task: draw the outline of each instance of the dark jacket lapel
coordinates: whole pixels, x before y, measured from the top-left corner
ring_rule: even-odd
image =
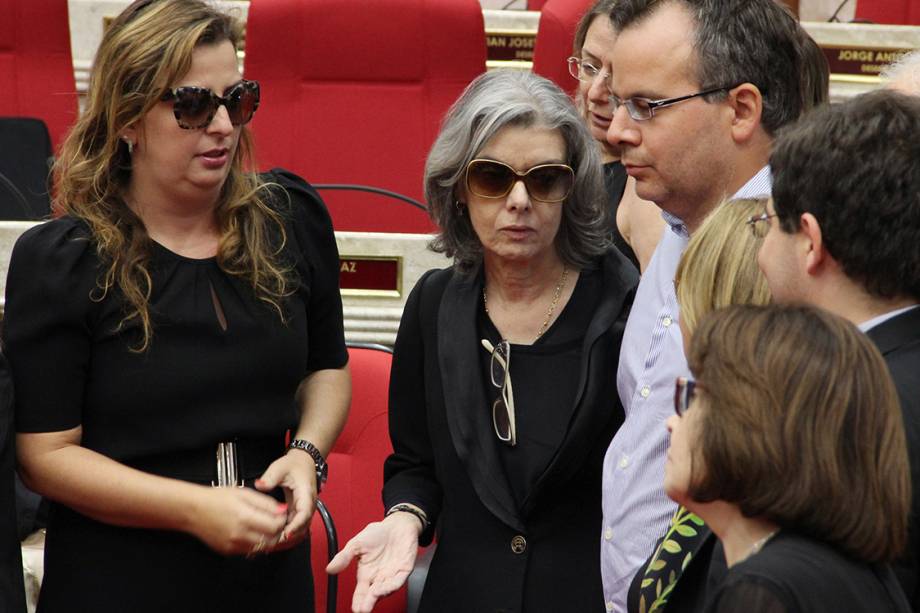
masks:
[[[447,419],[451,437],[460,461],[464,466],[481,501],[494,515],[513,528],[523,532],[524,527],[514,501],[509,483],[497,451],[490,412],[486,409],[490,404],[479,370],[479,353],[484,351],[477,336],[475,324],[482,285],[482,274],[463,276],[455,273],[446,287],[438,312],[438,355]]]

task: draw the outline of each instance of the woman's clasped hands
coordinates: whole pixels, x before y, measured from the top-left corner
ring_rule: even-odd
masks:
[[[315,508],[316,492],[315,474],[310,458],[300,453],[290,453],[273,462],[255,483],[257,491],[247,488],[204,488],[199,504],[192,514],[190,531],[214,550],[226,555],[254,555],[287,549],[301,542],[305,538],[308,522]],[[266,493],[280,486],[285,494],[285,502],[279,502]]]
[[[402,587],[413,569],[418,549],[418,539],[422,529],[421,524],[415,516],[404,512],[396,512],[379,522],[371,523],[349,541],[327,566],[326,571],[331,574],[338,574],[348,567],[353,559],[357,557],[357,580],[352,602],[352,612],[357,613],[370,613],[377,601]]]

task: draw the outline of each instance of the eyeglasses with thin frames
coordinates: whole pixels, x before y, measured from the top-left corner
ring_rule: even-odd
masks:
[[[491,354],[490,361],[490,376],[492,384],[501,391],[492,404],[492,418],[494,430],[499,440],[512,447],[516,445],[516,425],[513,394],[510,373],[510,343],[506,340],[502,340],[494,345],[487,339],[482,339],[481,344]]]
[[[571,76],[580,81],[585,82],[592,83],[599,77],[603,79],[609,89],[609,79],[611,75],[588,60],[579,58],[575,56],[567,58],[568,69]]]
[[[679,416],[683,416],[689,409],[692,402],[695,397],[697,384],[692,378],[684,377],[678,377],[675,382],[674,405],[675,413]]]
[[[650,119],[655,115],[656,109],[665,108],[695,98],[729,90],[737,86],[722,86],[687,95],[665,99],[653,100],[642,97],[634,97],[624,100],[614,95],[610,95],[611,112],[615,113],[621,106],[625,106],[630,117],[637,121],[645,121]]]
[[[765,237],[769,231],[769,218],[777,217],[777,213],[769,213],[765,211],[762,214],[749,217],[746,223],[749,227],[754,237],[761,239]]]

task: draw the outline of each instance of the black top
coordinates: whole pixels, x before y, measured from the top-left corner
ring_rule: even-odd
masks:
[[[713,593],[706,610],[710,613],[822,613],[880,613],[885,612],[908,613],[910,608],[892,570],[886,565],[873,565],[855,560],[820,541],[782,530],[757,554],[732,566],[718,589]]]
[[[633,264],[639,270],[639,264],[636,254],[620,232],[616,220],[617,210],[624,194],[628,176],[625,168],[621,162],[615,161],[603,165],[604,173],[605,189],[610,199],[610,219],[613,243]]]
[[[598,271],[585,270],[581,273],[570,299],[551,327],[532,345],[511,345],[511,377],[515,408],[517,444],[513,447],[503,444],[499,445],[500,455],[517,501],[521,505],[559,448],[572,417],[585,331],[601,295]],[[495,344],[502,338],[483,309],[478,322],[480,335]],[[491,401],[501,392],[491,384],[490,354],[483,349],[481,356],[481,368],[484,386],[492,391]]]
[[[6,358],[0,353],[0,611],[7,613],[25,613],[26,607],[23,578],[20,541],[17,531],[17,512],[14,493],[14,478],[15,464],[13,418],[13,389]]]
[[[3,335],[17,393],[16,422],[19,432],[55,432],[83,425],[82,445],[121,462],[152,473],[204,483],[215,480],[215,451],[217,442],[239,439],[241,476],[252,480],[284,452],[284,431],[297,425],[300,413],[293,397],[299,384],[311,371],[341,367],[346,363],[336,245],[328,212],[316,192],[298,177],[280,171],[266,178],[279,184],[272,203],[283,216],[286,240],[282,258],[293,272],[297,290],[284,301],[285,323],[271,307],[257,299],[247,282],[222,271],[215,258],[188,259],[153,242],[150,263],[153,336],[147,352],[133,351],[140,339],[140,325],[132,322],[119,329],[123,316],[123,298],[113,290],[101,301],[97,298],[100,261],[85,222],[69,217],[47,222],[24,233],[14,247],[9,271]],[[207,600],[210,590],[199,588],[195,576],[218,567],[224,561],[190,536],[107,526],[56,504],[49,522],[45,581],[41,598],[44,610],[104,610],[124,592],[151,585],[177,599],[185,587]],[[88,563],[70,566],[85,554],[83,547],[101,552],[103,569]],[[144,599],[151,611],[168,607],[172,601]],[[172,564],[190,571],[176,580],[164,566]],[[145,555],[135,565],[133,548],[144,547]],[[220,576],[232,583],[233,570],[222,569]],[[179,582],[167,589],[157,579]]]

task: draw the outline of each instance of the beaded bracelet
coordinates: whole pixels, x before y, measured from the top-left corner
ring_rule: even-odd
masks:
[[[385,513],[385,518],[397,512],[405,512],[414,515],[422,524],[423,531],[427,529],[430,525],[427,519],[427,515],[420,509],[408,503],[400,503],[393,506]]]

